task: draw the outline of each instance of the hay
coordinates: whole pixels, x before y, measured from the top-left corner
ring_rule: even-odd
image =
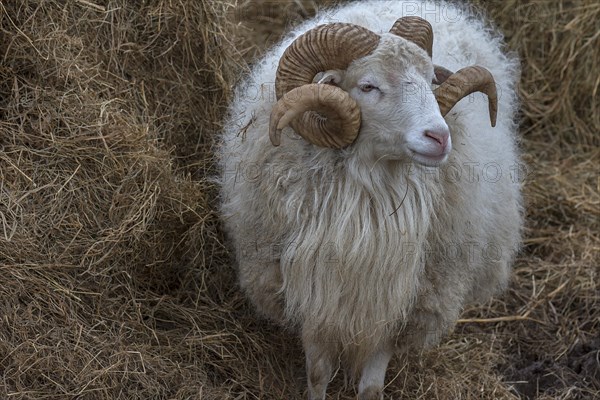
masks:
[[[325,3],[309,1],[240,1],[237,7],[221,2],[59,0],[0,2],[0,276],[0,398],[18,399],[67,398],[98,399],[217,399],[236,398],[295,399],[304,397],[305,383],[302,349],[296,337],[256,317],[235,284],[235,275],[223,243],[215,207],[216,189],[208,178],[214,171],[211,149],[230,91],[241,68],[237,51],[250,61],[278,39],[284,30],[310,16]],[[521,83],[523,147],[528,165],[524,185],[528,204],[527,241],[514,271],[512,286],[505,296],[465,312],[454,334],[437,347],[406,364],[396,359],[388,373],[386,393],[393,398],[430,399],[586,399],[600,396],[600,282],[600,189],[598,179],[600,118],[598,112],[600,41],[597,25],[600,9],[595,1],[512,0],[479,4],[507,35],[508,46],[523,57],[523,78]],[[351,399],[355,394],[338,375],[329,392],[332,398]]]
[[[0,3],[1,48],[0,81],[0,300],[2,315],[0,326],[0,398],[28,399],[73,397],[103,399],[128,398],[223,398],[225,390],[211,383],[210,367],[228,356],[221,343],[236,338],[221,326],[225,315],[214,311],[228,293],[212,292],[217,282],[225,280],[233,287],[229,270],[214,274],[224,256],[212,202],[216,190],[205,178],[212,167],[209,149],[224,109],[236,64],[224,17],[230,5],[195,2],[148,1],[140,8],[139,2],[117,1],[13,1]]]

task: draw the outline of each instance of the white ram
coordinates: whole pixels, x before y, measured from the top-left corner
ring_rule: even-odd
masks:
[[[358,390],[360,399],[381,399],[387,365],[393,352],[428,347],[453,327],[466,303],[486,300],[507,284],[510,268],[521,241],[522,217],[515,116],[517,105],[515,86],[518,76],[518,62],[501,51],[501,39],[466,9],[443,3],[373,1],[356,3],[326,12],[296,29],[261,60],[237,90],[226,124],[220,152],[222,172],[222,210],[225,228],[235,246],[240,285],[260,312],[284,325],[299,329],[306,355],[309,399],[325,399],[326,387],[338,362],[360,379]]]

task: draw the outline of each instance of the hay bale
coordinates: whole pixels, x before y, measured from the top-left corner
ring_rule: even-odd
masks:
[[[141,398],[224,398],[223,389],[210,383],[209,368],[215,353],[224,353],[218,340],[205,338],[216,334],[226,341],[228,334],[222,332],[222,316],[212,310],[222,294],[215,293],[202,297],[212,282],[230,281],[231,275],[227,269],[217,276],[210,277],[225,258],[212,205],[216,188],[205,178],[212,167],[210,148],[220,123],[237,63],[231,43],[226,3],[153,1],[79,1],[25,0],[0,3],[0,245],[1,303],[0,342],[0,398]]]
[[[517,0],[489,3],[477,1],[486,6],[490,16],[506,34],[510,47],[518,52],[524,62],[522,82],[520,89],[524,115],[523,133],[526,138],[555,143],[565,151],[583,146],[600,147],[600,116],[597,111],[600,107],[600,77],[597,72],[600,59],[600,37],[598,33],[598,20],[600,16],[600,4],[593,0],[571,1]]]

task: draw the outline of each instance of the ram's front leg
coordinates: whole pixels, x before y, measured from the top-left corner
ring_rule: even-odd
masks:
[[[388,364],[393,354],[392,346],[387,346],[379,350],[370,357],[363,368],[359,385],[359,400],[382,400],[385,376]]]
[[[327,341],[323,341],[320,338],[308,335],[303,335],[303,345],[306,356],[306,367],[308,382],[308,396],[309,400],[324,400],[328,384],[332,377],[334,356],[334,346],[328,345]]]

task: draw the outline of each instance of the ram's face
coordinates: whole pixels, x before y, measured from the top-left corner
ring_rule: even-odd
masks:
[[[424,165],[439,165],[447,160],[452,147],[449,129],[442,116],[431,87],[434,72],[433,65],[425,52],[403,39],[391,36],[383,38],[378,48],[373,54],[355,61],[344,71],[327,71],[319,75],[319,82],[338,86],[347,92],[359,104],[361,112],[361,125],[358,143],[369,142],[375,159],[411,160]]]

